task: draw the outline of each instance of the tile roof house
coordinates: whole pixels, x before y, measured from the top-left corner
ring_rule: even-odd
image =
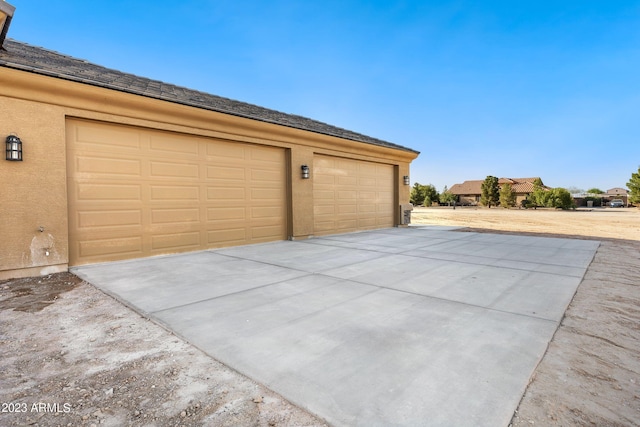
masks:
[[[481,192],[481,187],[484,180],[467,180],[460,184],[455,184],[448,190],[453,194],[458,196],[458,203],[465,205],[470,205],[474,206],[479,204],[482,191]],[[535,177],[531,178],[499,178],[498,182],[500,186],[510,183],[516,195],[516,202],[518,204],[532,193],[534,188],[533,182],[538,178]]]
[[[0,224],[0,279],[53,273],[67,270],[69,266],[286,239],[305,239],[313,236],[403,225],[400,207],[409,202],[409,186],[404,184],[411,162],[419,153],[413,149],[314,120],[118,71],[39,47],[0,36],[0,137],[20,142],[21,155],[0,162],[0,181],[8,183],[0,194],[3,220]]]

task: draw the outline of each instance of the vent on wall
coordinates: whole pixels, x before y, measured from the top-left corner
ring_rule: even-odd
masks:
[[[13,15],[15,11],[15,7],[4,1],[0,0],[0,49],[3,49],[3,44],[7,34]]]

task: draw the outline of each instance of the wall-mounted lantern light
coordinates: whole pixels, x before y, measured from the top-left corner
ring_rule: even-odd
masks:
[[[13,135],[9,135],[6,139],[6,160],[13,161],[23,161],[22,154],[22,142],[17,136]]]
[[[301,173],[302,179],[309,179],[310,175],[310,168],[306,165],[302,165],[301,168]]]
[[[404,182],[404,185],[410,185],[410,177],[407,175],[406,174],[403,178]]]

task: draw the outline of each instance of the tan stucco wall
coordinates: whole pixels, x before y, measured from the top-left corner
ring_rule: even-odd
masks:
[[[313,202],[313,149],[309,147],[297,147],[291,150],[291,180],[292,184],[291,189],[292,193],[291,208],[292,213],[290,217],[295,219],[292,223],[292,239],[300,239],[307,238],[313,235],[313,217],[314,213]],[[310,179],[301,179],[301,165],[306,165],[310,167]]]
[[[403,184],[402,176],[409,175],[409,164],[416,157],[414,153],[350,141],[338,138],[181,105],[0,67],[0,137],[2,144],[7,135],[14,133],[22,139],[24,148],[24,162],[11,162],[0,159],[0,200],[3,220],[0,224],[0,279],[19,276],[45,274],[66,269],[68,261],[68,224],[67,220],[65,122],[68,117],[79,118],[179,132],[189,134],[286,148],[289,155],[290,191],[289,223],[290,239],[309,238],[313,233],[313,167],[310,180],[301,180],[300,165],[305,164],[312,166],[314,153],[333,155],[394,165],[396,173],[397,204],[408,203],[410,187]],[[45,227],[43,232],[37,231],[40,226]]]
[[[2,140],[2,159],[0,163],[0,206],[2,219],[0,226],[0,280],[4,276],[3,271],[15,269],[29,269],[17,275],[38,275],[67,270],[67,233],[66,170],[64,128],[56,124],[64,123],[64,110],[55,106],[4,97],[0,97],[0,136]],[[12,162],[4,160],[4,140],[9,133],[17,135],[23,142],[23,162]],[[39,232],[41,226],[45,231]]]

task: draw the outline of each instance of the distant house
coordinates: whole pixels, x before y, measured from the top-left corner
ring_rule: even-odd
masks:
[[[481,192],[481,187],[484,180],[469,180],[459,184],[454,184],[449,190],[450,192],[458,197],[458,203],[465,205],[470,205],[474,206],[480,204]],[[531,178],[499,178],[499,183],[500,187],[505,184],[511,184],[512,188],[516,194],[516,203],[519,204],[522,200],[527,199],[532,192],[534,187],[533,182],[538,178],[535,177]]]
[[[607,190],[605,195],[603,195],[603,202],[607,203],[615,199],[622,199],[626,207],[628,204],[628,190],[624,188],[617,187]]]
[[[581,193],[573,194],[574,202],[578,207],[589,206],[589,201],[592,201],[594,207],[607,206],[610,201],[617,199],[622,200],[625,206],[628,206],[628,189],[617,187],[608,190],[604,193],[599,194],[587,193]]]

